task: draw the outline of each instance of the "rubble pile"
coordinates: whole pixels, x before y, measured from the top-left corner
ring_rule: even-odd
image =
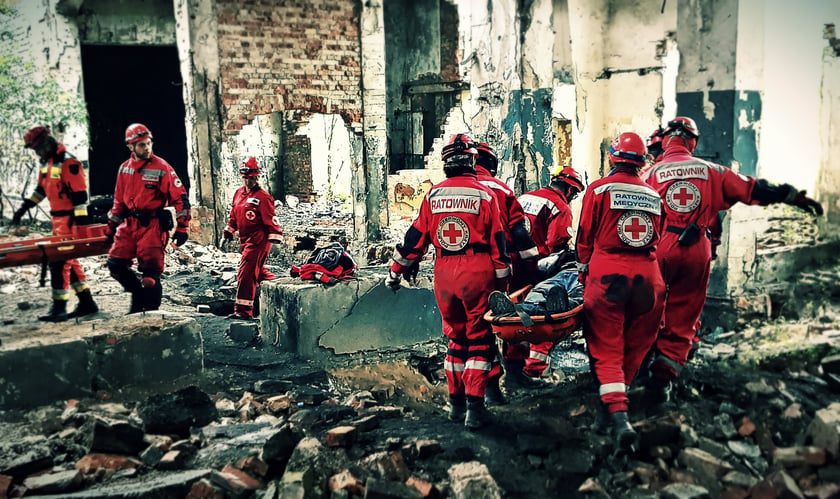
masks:
[[[415,378],[388,383],[375,379],[366,390],[340,382],[326,370],[301,375],[291,363],[283,377],[265,377],[266,371],[244,391],[220,390],[212,393],[194,385],[136,400],[70,401],[21,414],[4,414],[0,447],[0,496],[25,497],[55,494],[61,497],[386,497],[660,497],[665,498],[836,497],[840,492],[840,323],[833,321],[818,329],[781,325],[738,333],[726,332],[705,340],[675,391],[675,401],[656,408],[640,407],[641,390],[631,390],[632,420],[641,440],[633,455],[615,454],[610,437],[591,430],[599,405],[588,373],[569,376],[549,389],[508,394],[511,403],[494,409],[495,423],[474,434],[446,417],[443,397],[418,398],[408,390],[445,392],[439,378],[418,372]],[[789,336],[792,347],[781,352],[763,349],[759,338]],[[424,371],[441,369],[445,349],[429,350]],[[757,361],[744,355],[749,348],[766,353]]]

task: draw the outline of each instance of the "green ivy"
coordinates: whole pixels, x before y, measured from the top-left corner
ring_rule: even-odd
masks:
[[[15,36],[21,31],[20,15],[6,0],[0,0],[0,162],[3,167],[5,178],[28,178],[35,160],[31,152],[24,149],[22,138],[26,130],[33,126],[45,124],[60,132],[72,125],[88,126],[86,103],[80,94],[62,89],[48,68],[36,68],[32,61],[25,59],[24,41]]]

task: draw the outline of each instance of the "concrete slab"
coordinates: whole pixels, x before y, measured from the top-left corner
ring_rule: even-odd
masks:
[[[25,326],[5,326],[0,333],[0,409],[30,408],[61,400],[88,396],[100,389],[110,390],[129,386],[146,387],[173,381],[184,376],[199,374],[203,368],[203,343],[199,327],[195,320],[170,312],[155,312],[142,315],[131,315],[115,319],[90,321],[78,323],[45,324],[41,327]]]
[[[434,298],[432,282],[422,277],[416,287],[403,287],[395,293],[383,285],[385,274],[368,274],[354,280],[343,281],[333,286],[287,278],[261,283],[261,334],[263,341],[278,346],[303,358],[317,360],[336,355],[377,349],[406,346],[439,338],[441,334],[441,317]]]

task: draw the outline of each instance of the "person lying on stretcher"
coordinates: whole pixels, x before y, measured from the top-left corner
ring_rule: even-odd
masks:
[[[489,297],[489,305],[494,317],[512,316],[525,314],[529,316],[547,316],[569,311],[583,303],[583,286],[578,279],[578,272],[575,262],[567,262],[553,275],[535,285],[520,303],[514,303],[508,295],[499,291],[492,292]]]

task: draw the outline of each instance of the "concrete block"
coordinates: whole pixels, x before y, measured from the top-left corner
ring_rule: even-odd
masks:
[[[89,369],[89,354],[86,342],[77,337],[54,340],[15,342],[7,341],[0,348],[0,409],[29,408],[47,404],[61,399],[86,397],[92,395],[92,375]]]
[[[111,327],[113,332],[89,339],[95,353],[92,363],[93,371],[100,386],[113,387],[152,385],[171,381],[185,376],[200,374],[203,369],[203,341],[200,331],[200,327],[194,319],[167,312],[158,311],[139,315],[122,317],[118,327]]]
[[[230,324],[226,335],[232,340],[236,342],[249,343],[254,340],[259,336],[259,324],[254,321],[235,321]]]
[[[297,354],[303,358],[317,360],[336,355],[383,348],[402,347],[438,338],[442,335],[440,314],[436,304],[431,281],[422,278],[416,287],[403,287],[395,293],[384,286],[385,273],[364,275],[355,280],[342,281],[332,286],[285,278],[261,283],[264,312],[261,331],[263,341]]]

